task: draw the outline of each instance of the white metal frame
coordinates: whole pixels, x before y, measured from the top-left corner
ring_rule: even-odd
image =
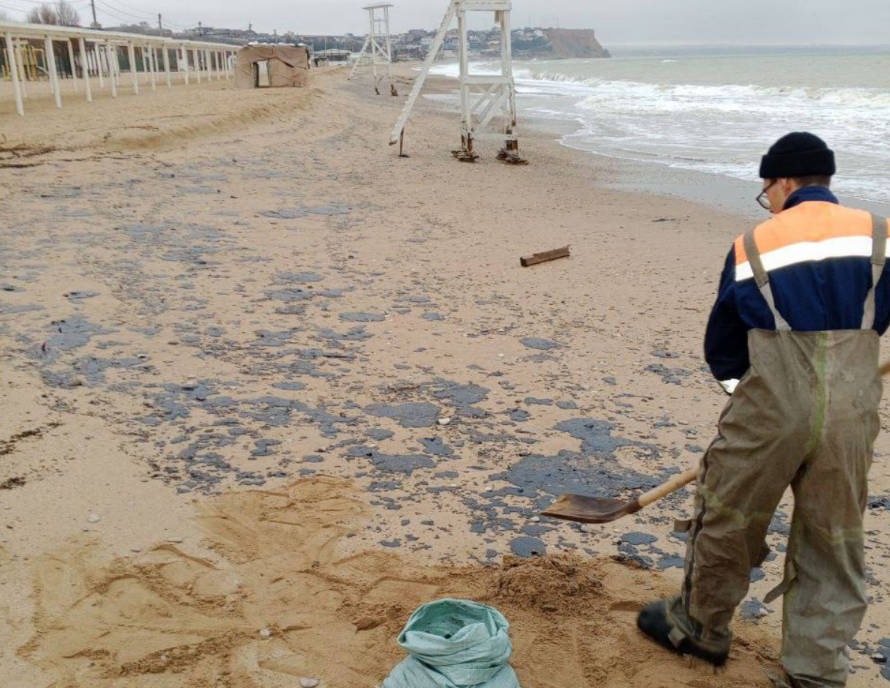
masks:
[[[389,9],[394,6],[388,3],[363,7],[369,14],[370,32],[349,75],[349,79],[353,78],[366,53],[370,53],[374,79],[375,92],[380,95],[380,86],[383,76],[378,75],[378,66],[383,65],[386,69],[386,78],[389,82],[390,94],[394,96],[398,95],[392,79],[391,65],[392,61],[392,48]]]
[[[461,109],[461,149],[453,152],[459,160],[473,162],[479,157],[474,151],[474,141],[478,139],[493,139],[505,141],[505,146],[498,152],[498,158],[508,162],[518,163],[525,162],[518,156],[518,139],[516,128],[515,86],[512,69],[511,28],[510,24],[511,0],[452,0],[394,129],[391,136],[390,145],[401,144],[410,114],[419,96],[428,73],[444,43],[447,34],[454,19],[458,20],[458,51],[460,67],[459,86]],[[475,75],[470,73],[467,19],[467,12],[494,12],[496,22],[500,28],[501,70],[500,75]],[[494,131],[495,118],[500,115],[500,126]]]
[[[199,51],[204,51],[208,80],[210,80],[210,50],[216,55],[217,80],[221,80],[220,64],[225,64],[223,70],[228,81],[233,75],[234,55],[241,46],[87,29],[7,22],[0,22],[0,35],[4,40],[17,113],[21,116],[25,115],[23,99],[27,96],[26,87],[27,83],[21,61],[21,45],[28,40],[42,40],[47,63],[50,86],[57,107],[62,108],[62,97],[53,41],[66,41],[69,62],[72,67],[74,92],[79,92],[76,61],[77,55],[86,101],[93,102],[93,92],[90,78],[92,73],[98,77],[99,88],[104,89],[107,75],[112,97],[117,98],[120,78],[119,48],[126,48],[134,95],[139,93],[135,55],[138,46],[143,59],[143,74],[147,84],[155,91],[161,68],[163,68],[167,87],[173,87],[169,51],[176,50],[178,70],[184,83],[189,84],[189,69],[187,50],[192,49],[194,56],[193,68],[201,82],[201,67],[197,58]],[[180,52],[186,59],[180,62]],[[163,52],[158,60],[158,50]],[[225,54],[225,61],[219,58]]]

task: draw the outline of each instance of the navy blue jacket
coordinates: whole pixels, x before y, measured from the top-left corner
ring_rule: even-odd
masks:
[[[864,302],[872,282],[870,256],[856,255],[839,255],[811,260],[805,260],[769,270],[769,278],[777,308],[794,331],[823,331],[861,328]],[[775,330],[775,320],[753,279],[736,280],[736,249],[735,245],[727,257],[720,283],[717,299],[709,319],[705,339],[705,358],[714,376],[721,381],[741,378],[749,368],[747,334],[750,329]],[[874,329],[882,336],[890,324],[890,262],[887,263],[876,293],[876,316]],[[805,187],[793,193],[786,202],[785,211],[810,202],[823,202],[838,204],[837,198],[825,187]]]

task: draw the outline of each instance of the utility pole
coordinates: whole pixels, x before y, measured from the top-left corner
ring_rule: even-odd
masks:
[[[161,13],[158,13],[158,24],[159,32],[163,33],[162,22],[162,17]]]
[[[101,28],[97,20],[96,9],[95,4],[95,0],[91,0],[91,6],[93,22],[92,23],[91,28],[96,29]]]

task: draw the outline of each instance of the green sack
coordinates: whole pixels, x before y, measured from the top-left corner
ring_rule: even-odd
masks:
[[[381,688],[519,688],[518,678],[508,661],[512,653],[512,644],[508,634],[509,624],[503,614],[491,607],[471,601],[452,599],[443,599],[425,605],[416,610],[398,638],[398,643],[411,655],[393,669]]]

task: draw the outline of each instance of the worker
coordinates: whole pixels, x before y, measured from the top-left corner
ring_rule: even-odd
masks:
[[[878,406],[883,391],[878,362],[880,336],[890,326],[890,278],[884,274],[889,222],[862,211],[842,207],[829,188],[836,169],[834,153],[815,134],[793,133],[781,138],[762,159],[763,190],[757,201],[775,216],[736,240],[728,256],[705,338],[705,355],[712,372],[731,397],[719,419],[717,436],[700,462],[693,519],[677,525],[688,534],[684,582],[679,596],[644,607],[638,618],[639,629],[669,650],[722,666],[730,655],[732,615],[749,590],[750,572],[770,555],[765,540],[773,516],[789,485],[794,493],[794,509],[782,583],[763,600],[766,605],[784,594],[782,662],[793,688],[844,687],[848,674],[847,646],[857,633],[867,608],[863,522],[874,443],[880,428]]]

